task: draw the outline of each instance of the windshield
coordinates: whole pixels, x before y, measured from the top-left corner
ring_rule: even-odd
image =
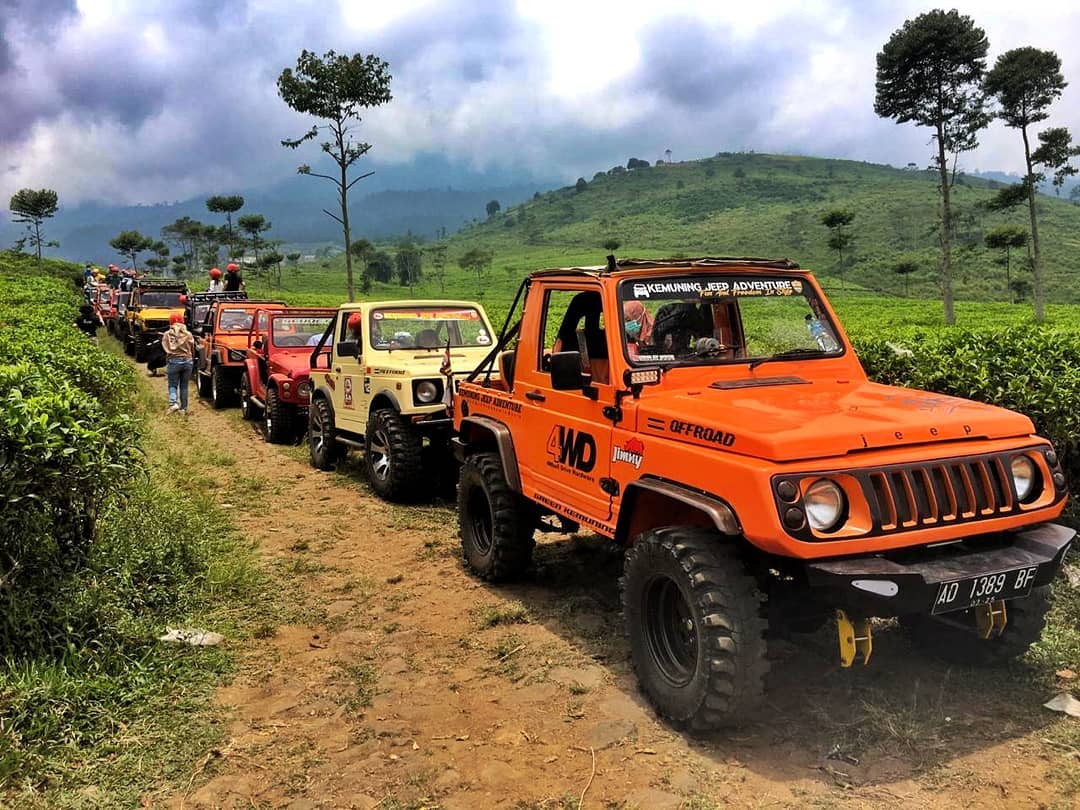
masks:
[[[331,316],[281,316],[271,319],[270,329],[272,345],[276,347],[299,347],[317,345],[331,320]]]
[[[800,279],[778,276],[717,274],[708,275],[676,275],[639,281],[626,280],[619,285],[623,311],[623,338],[629,360],[636,364],[690,365],[720,362],[744,362],[783,356],[839,355],[844,352],[834,327],[815,291]]]
[[[104,304],[109,304],[111,296],[111,289],[99,290],[98,299],[99,303]]]
[[[181,306],[180,301],[181,292],[143,291],[140,295],[139,301],[142,307],[168,308],[177,307]]]
[[[218,329],[226,331],[246,331],[250,329],[253,319],[253,313],[249,310],[228,308],[224,308],[220,310],[218,322]]]
[[[410,348],[434,349],[450,347],[491,346],[492,338],[478,310],[474,308],[454,308],[420,307],[416,308],[386,308],[373,310],[371,314],[371,336],[372,348],[379,350]]]

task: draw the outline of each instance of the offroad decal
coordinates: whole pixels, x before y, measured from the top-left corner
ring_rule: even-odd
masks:
[[[636,438],[631,438],[626,441],[622,447],[613,445],[612,463],[628,463],[636,469],[640,469],[643,459],[645,447],[642,441]]]
[[[585,475],[594,469],[597,458],[596,440],[590,434],[561,425],[555,425],[552,430],[547,441],[547,452],[554,460],[547,462],[547,466],[568,471],[575,475],[591,480],[591,476]]]
[[[346,375],[343,379],[343,403],[345,408],[354,408],[353,388],[352,377]]]
[[[610,533],[610,527],[602,522],[556,502],[538,492],[534,492],[532,498],[538,503],[570,518],[583,525],[586,525],[605,533]]]
[[[485,406],[497,409],[505,413],[517,415],[522,413],[522,404],[509,399],[498,397],[485,393],[480,393],[469,389],[459,392],[464,399],[473,401],[480,406]],[[459,384],[460,380],[455,380],[455,384]]]
[[[720,430],[678,420],[671,420],[669,427],[670,432],[713,443],[720,446],[729,447],[735,443],[736,437],[732,434]]]
[[[388,376],[407,376],[408,372],[402,369],[384,368],[374,368],[368,367],[368,374]]]

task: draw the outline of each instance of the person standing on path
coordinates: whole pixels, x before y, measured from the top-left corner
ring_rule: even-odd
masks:
[[[193,370],[193,360],[195,345],[194,338],[184,324],[184,317],[182,313],[174,312],[169,317],[170,327],[162,337],[161,344],[166,356],[166,369],[170,404],[167,413],[178,413],[187,415],[189,386]]]

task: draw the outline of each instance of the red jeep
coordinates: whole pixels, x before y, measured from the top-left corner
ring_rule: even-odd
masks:
[[[240,406],[244,418],[253,420],[261,414],[265,424],[265,439],[273,443],[287,443],[306,428],[307,410],[310,399],[310,357],[313,345],[317,344],[337,312],[336,308],[276,308],[255,311],[248,339],[247,357],[240,382]]]

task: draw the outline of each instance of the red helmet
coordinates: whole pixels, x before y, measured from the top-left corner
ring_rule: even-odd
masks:
[[[219,268],[215,267],[208,272],[211,278],[217,279],[221,277],[221,272]]]
[[[351,331],[358,331],[361,329],[363,321],[363,315],[359,312],[352,312],[347,319],[347,328]]]
[[[177,312],[172,312],[169,317],[169,321],[170,325],[177,323],[183,323],[184,319],[184,314]]]
[[[111,274],[117,274],[119,273],[119,269],[117,266],[113,265],[109,265],[108,269]]]
[[[187,301],[187,295],[182,293],[179,297],[179,303],[182,305],[186,305]]]
[[[238,265],[234,263],[229,263],[226,268],[228,272],[237,272],[239,269]]]

